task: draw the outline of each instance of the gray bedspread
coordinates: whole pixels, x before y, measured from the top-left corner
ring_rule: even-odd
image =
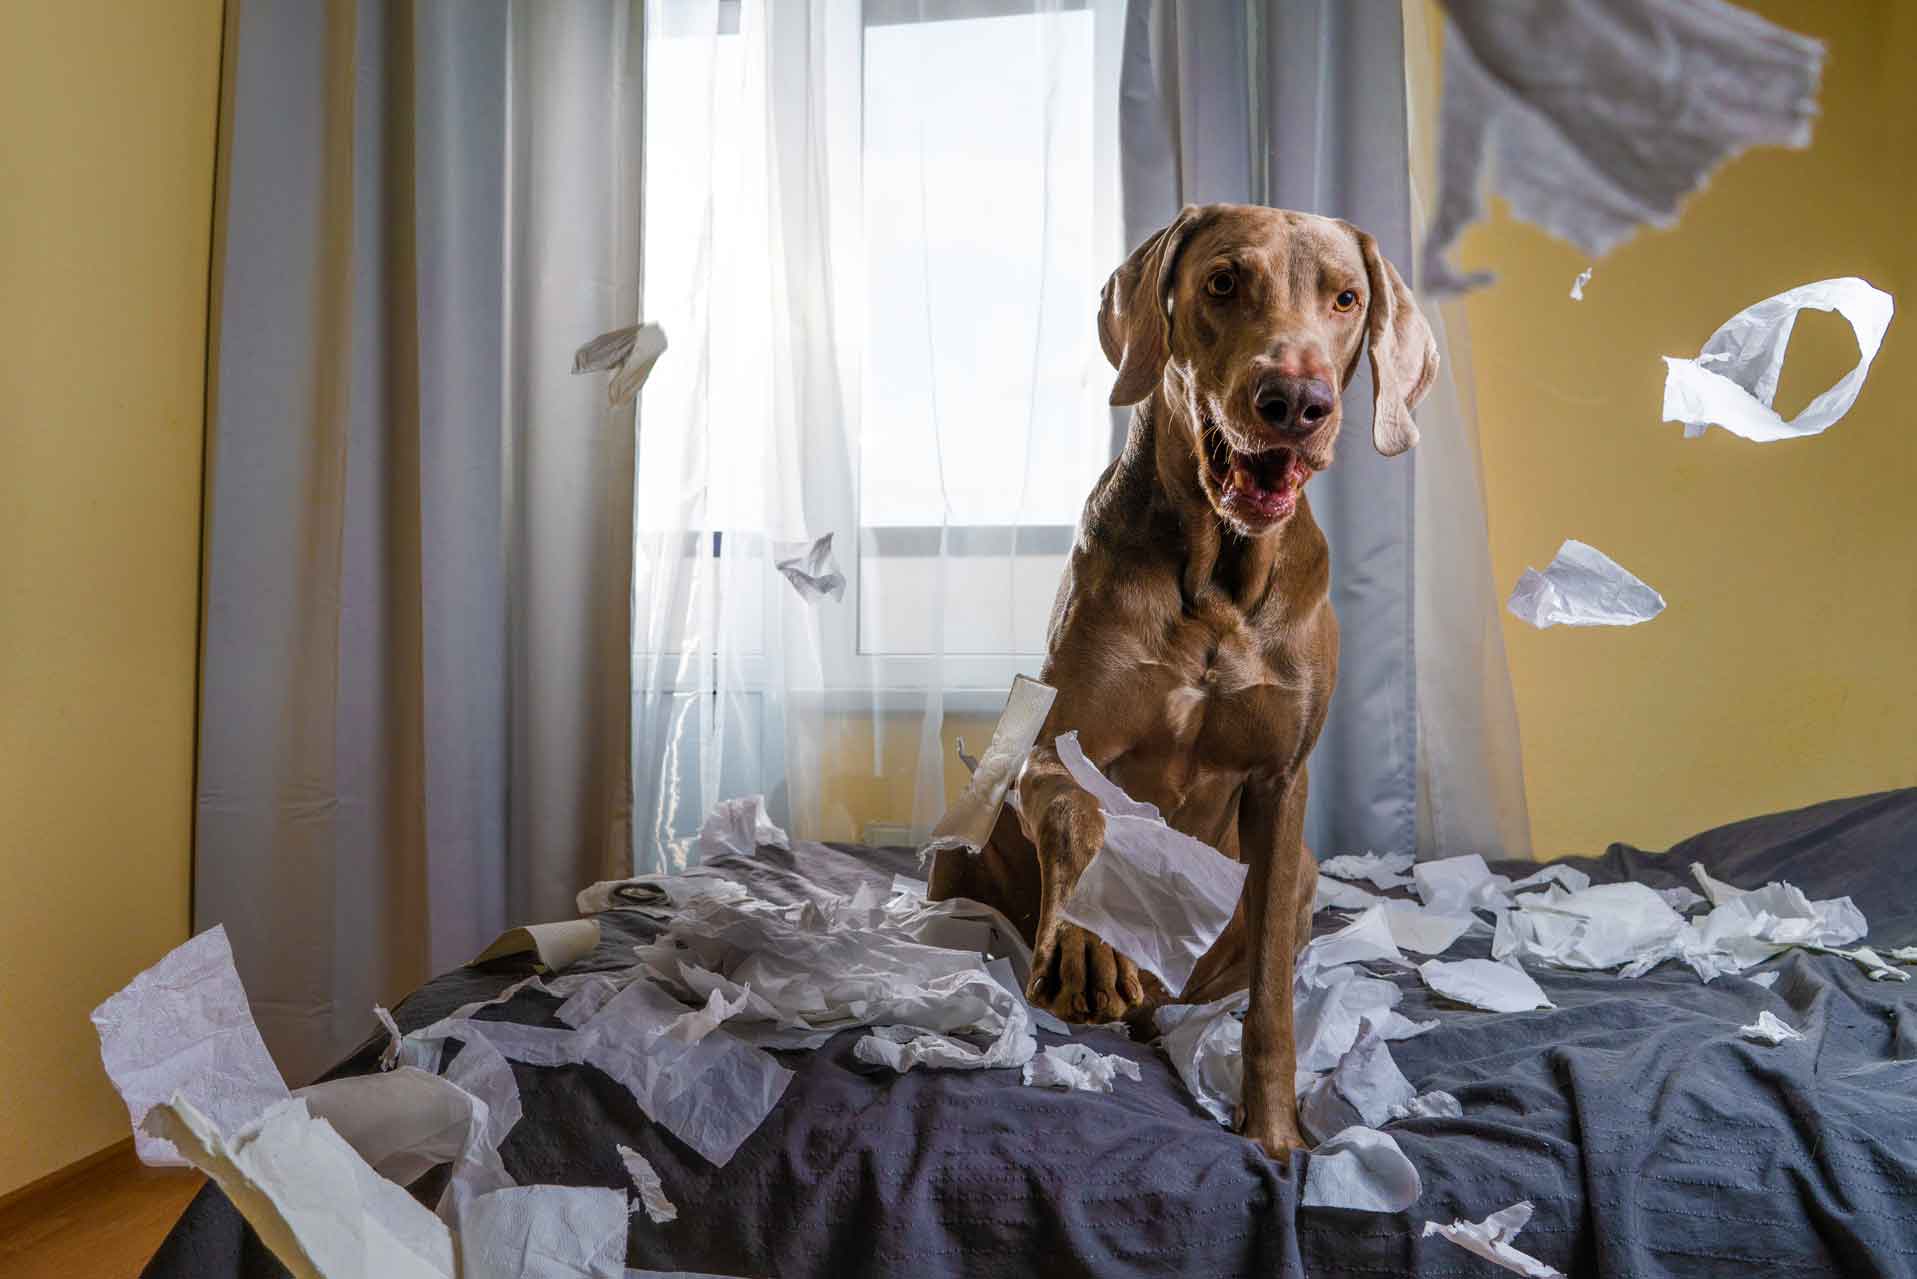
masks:
[[[1137,1060],[1144,1076],[1106,1096],[1022,1088],[1018,1071],[889,1073],[856,1063],[849,1032],[815,1053],[780,1054],[798,1075],[769,1119],[724,1169],[715,1169],[648,1121],[621,1088],[591,1068],[516,1068],[525,1112],[502,1152],[520,1182],[625,1186],[615,1144],[632,1145],[655,1164],[681,1215],[665,1227],[634,1217],[628,1264],[769,1279],[848,1279],[855,1276],[1495,1276],[1504,1272],[1421,1230],[1424,1220],[1479,1219],[1522,1198],[1537,1206],[1518,1246],[1576,1276],[1917,1276],[1917,983],[1875,982],[1843,957],[1792,951],[1751,971],[1780,974],[1773,990],[1734,976],[1706,985],[1674,963],[1636,980],[1533,968],[1556,1009],[1500,1016],[1438,1005],[1409,970],[1398,974],[1407,1016],[1441,1019],[1436,1031],[1391,1045],[1398,1064],[1418,1090],[1445,1089],[1463,1101],[1463,1118],[1398,1121],[1389,1129],[1423,1175],[1424,1196],[1405,1214],[1377,1215],[1298,1207],[1307,1155],[1275,1163],[1201,1113],[1160,1053],[1106,1031],[1084,1032],[1086,1041]],[[1816,898],[1850,894],[1866,914],[1877,949],[1917,943],[1917,790],[1904,790],[1755,819],[1702,834],[1658,855],[1615,844],[1601,857],[1571,861],[1603,882],[1634,878],[1657,888],[1686,884],[1690,861],[1741,887],[1785,878]],[[283,1275],[216,1188],[194,1201],[145,1273],[154,1279]],[[402,1028],[415,1029],[529,971],[510,961],[438,977],[396,1010]],[[808,876],[842,891],[913,867],[901,850],[801,847]],[[726,868],[770,896],[789,886],[793,855],[770,850]],[[636,914],[609,914],[596,964],[610,968],[653,928]],[[1807,1041],[1773,1047],[1740,1040],[1735,1031],[1767,1008],[1804,1031]],[[526,992],[494,1012],[513,1020],[546,1021],[556,1001]],[[372,1040],[335,1073],[374,1069]],[[1486,941],[1467,937],[1446,958],[1486,954]]]

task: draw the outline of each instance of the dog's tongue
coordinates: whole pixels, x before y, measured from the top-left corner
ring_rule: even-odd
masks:
[[[1298,486],[1291,457],[1287,452],[1277,456],[1236,454],[1232,456],[1225,486],[1227,502],[1239,505],[1267,519],[1275,519],[1287,514],[1296,502]]]

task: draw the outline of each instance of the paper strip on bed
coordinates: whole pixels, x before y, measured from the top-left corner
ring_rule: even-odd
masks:
[[[1014,785],[1056,699],[1056,689],[1036,681],[1017,675],[991,740],[963,792],[938,822],[921,852],[922,860],[942,850],[953,849],[977,854],[990,838],[1010,787]]]
[[[1077,782],[1096,797],[1105,811],[1105,843],[1081,875],[1061,910],[1063,918],[1088,930],[1157,978],[1172,992],[1182,992],[1198,962],[1229,924],[1243,890],[1247,867],[1165,824],[1151,806],[1134,802],[1090,764],[1073,732],[1060,735],[1056,743],[1061,760]]]
[[[1476,1223],[1455,1220],[1449,1227],[1427,1221],[1422,1234],[1427,1238],[1435,1234],[1509,1271],[1535,1279],[1565,1279],[1562,1272],[1517,1249],[1511,1242],[1529,1221],[1534,1209],[1529,1201],[1521,1201]]]
[[[462,1214],[459,1239],[464,1279],[514,1276],[518,1279],[624,1279],[629,1217],[626,1195],[617,1189],[544,1185],[497,1191],[474,1200]]]
[[[377,1275],[385,1279],[451,1279],[456,1273],[452,1238],[445,1225],[399,1186],[378,1175],[327,1122],[312,1118],[303,1099],[284,1100],[228,1136],[183,1096],[149,1110],[142,1130],[175,1146],[196,1167],[210,1176],[295,1279],[326,1279],[346,1275]]]
[[[494,959],[530,951],[535,953],[541,965],[551,971],[561,970],[583,958],[596,948],[601,934],[596,920],[582,919],[522,926],[507,930],[469,963],[474,965]]]

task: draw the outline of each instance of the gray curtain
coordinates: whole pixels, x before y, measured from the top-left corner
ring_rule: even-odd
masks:
[[[194,925],[226,925],[262,1031],[289,1079],[308,1079],[370,1031],[370,1007],[471,956],[507,924],[571,916],[577,888],[629,865],[629,656],[634,417],[605,408],[601,379],[568,377],[573,346],[639,315],[640,22],[637,4],[510,5],[503,0],[251,0],[229,7],[215,302],[215,400],[210,418]]]
[[[1312,507],[1333,551],[1332,598],[1343,634],[1339,686],[1313,759],[1305,842],[1322,855],[1355,850],[1528,854],[1515,721],[1495,618],[1473,593],[1471,615],[1418,608],[1420,590],[1446,592],[1451,574],[1489,583],[1482,522],[1420,520],[1418,503],[1439,500],[1416,480],[1437,435],[1450,467],[1462,455],[1475,484],[1460,500],[1476,503],[1474,434],[1436,431],[1424,410],[1425,442],[1408,454],[1386,459],[1369,447],[1370,372],[1363,363],[1346,396],[1346,441],[1335,466],[1311,485]],[[1201,4],[1133,0],[1128,12],[1121,106],[1121,177],[1128,243],[1137,244],[1189,202],[1255,202],[1345,218],[1369,230],[1408,277],[1414,258],[1404,9],[1399,0],[1217,0]],[[1447,699],[1420,699],[1419,671],[1451,669],[1425,656],[1468,647],[1479,683],[1464,692],[1496,734],[1474,733],[1468,751],[1420,751],[1425,716]],[[1458,371],[1448,366],[1433,400],[1448,419],[1459,413]],[[1444,797],[1450,823],[1433,822],[1433,793]],[[1447,544],[1420,547],[1419,528]]]

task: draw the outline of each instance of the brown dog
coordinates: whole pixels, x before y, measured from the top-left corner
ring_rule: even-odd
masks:
[[[1296,952],[1308,938],[1317,865],[1301,844],[1309,755],[1321,728],[1338,669],[1338,626],[1328,601],[1329,552],[1302,490],[1331,460],[1341,420],[1340,398],[1367,339],[1374,382],[1373,440],[1387,456],[1407,450],[1418,438],[1410,413],[1437,373],[1437,348],[1408,288],[1369,235],[1342,221],[1260,206],[1191,206],[1133,253],[1105,285],[1099,319],[1101,344],[1118,371],[1110,402],[1135,405],[1126,446],[1089,496],[1051,620],[1042,679],[1059,693],[1018,787],[1022,822],[1007,810],[983,854],[943,853],[934,869],[933,896],[976,896],[1002,908],[1035,942],[1029,997],[1067,1018],[1101,1021],[1138,1015],[1163,1002],[1210,1000],[1250,984],[1241,1129],[1273,1155],[1301,1145],[1294,1092],[1293,971]],[[1172,826],[1249,865],[1239,913],[1181,992],[1167,992],[1091,934],[1058,918],[1063,901],[1103,841],[1103,817],[1091,795],[1072,782],[1052,744],[1058,733],[1076,729],[1087,756],[1134,797],[1156,804]]]

